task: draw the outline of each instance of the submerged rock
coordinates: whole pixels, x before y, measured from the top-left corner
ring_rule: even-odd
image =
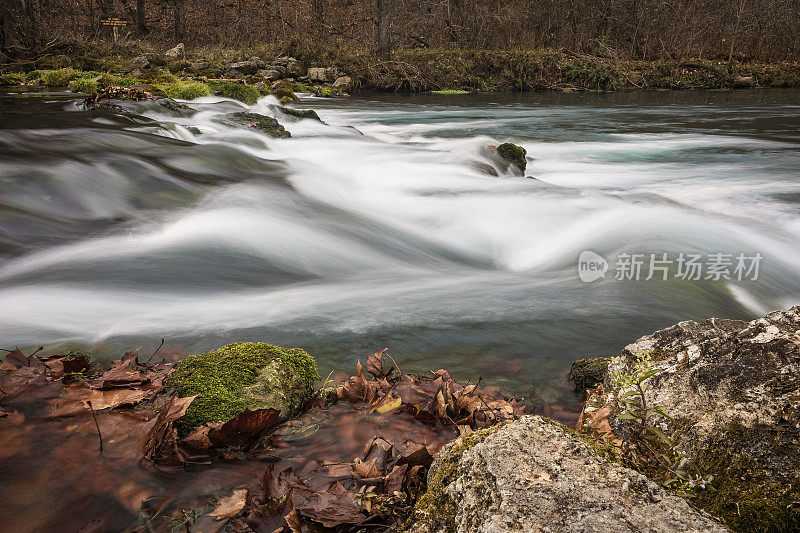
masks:
[[[176,364],[165,385],[176,389],[181,396],[197,396],[180,422],[184,430],[211,422],[226,421],[246,410],[271,408],[279,410],[282,420],[298,412],[300,405],[314,393],[314,382],[318,377],[316,363],[308,353],[298,348],[287,349],[264,343],[233,343],[208,353],[190,356]]]
[[[284,106],[273,105],[269,107],[272,111],[276,111],[293,118],[300,119],[311,119],[319,121],[324,123],[315,111],[310,109],[304,110],[291,108]]]
[[[286,130],[275,118],[255,113],[245,112],[234,113],[226,114],[223,118],[244,126],[257,129],[275,138],[287,138],[291,137],[291,133]]]
[[[520,174],[524,174],[527,166],[526,151],[523,147],[510,143],[505,143],[497,146],[497,154],[504,160],[518,168]]]
[[[605,379],[605,389],[615,395],[621,392],[616,383],[646,356],[652,367],[661,371],[645,382],[647,404],[663,406],[675,420],[666,422],[666,432],[685,457],[683,469],[713,476],[710,490],[700,490],[692,500],[694,504],[723,519],[731,528],[741,531],[800,531],[800,307],[774,313],[750,322],[712,318],[702,322],[686,321],[644,337],[627,347],[613,363],[621,369]],[[608,418],[615,433],[622,438],[634,428],[613,414]]]
[[[605,461],[578,437],[556,422],[537,416],[525,416],[519,420],[465,435],[446,446],[436,457],[428,473],[428,490],[415,507],[410,530],[416,533],[452,532],[625,531],[673,532],[678,531],[715,532],[727,529],[636,471]]]

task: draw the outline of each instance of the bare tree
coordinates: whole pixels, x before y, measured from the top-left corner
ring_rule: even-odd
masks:
[[[142,33],[147,33],[148,31],[146,21],[145,0],[137,0],[136,5],[137,29]]]
[[[389,59],[391,55],[391,43],[389,23],[389,0],[377,0],[377,15],[378,37],[378,52],[380,57],[384,59]]]

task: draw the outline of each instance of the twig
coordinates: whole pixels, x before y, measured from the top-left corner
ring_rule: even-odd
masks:
[[[401,376],[403,374],[399,366],[389,353],[388,352],[384,352],[386,356],[390,358],[394,364]]]
[[[165,340],[163,337],[159,346],[146,362],[143,364],[148,364],[163,346],[165,342]]]
[[[95,412],[92,406],[91,401],[87,400],[87,403],[89,407],[98,433],[100,447],[100,451],[101,455],[103,451],[103,444],[102,437],[99,426],[96,416]]]

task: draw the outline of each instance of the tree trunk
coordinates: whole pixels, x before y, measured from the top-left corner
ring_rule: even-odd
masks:
[[[317,38],[320,45],[323,37],[324,29],[324,12],[322,4],[322,0],[312,0],[312,11],[314,19],[314,26]]]
[[[176,40],[181,40],[183,35],[184,19],[184,0],[174,0],[174,32]]]
[[[140,33],[144,33],[148,32],[146,21],[145,0],[137,0],[136,7],[137,23],[137,27]]]
[[[389,24],[389,0],[377,0],[377,8],[378,40],[378,52],[380,57],[384,59],[389,59],[391,55],[391,42]]]

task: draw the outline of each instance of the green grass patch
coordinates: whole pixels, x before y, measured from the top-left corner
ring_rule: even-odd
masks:
[[[167,85],[157,85],[156,87],[162,91],[167,96],[174,99],[191,100],[201,97],[211,95],[211,89],[207,84],[195,81],[180,81]]]
[[[79,78],[69,83],[69,89],[73,92],[90,94],[97,91],[98,85],[96,81],[92,79],[86,78]]]
[[[0,86],[14,86],[24,84],[27,80],[26,74],[21,73],[10,73],[6,74],[0,75]]]
[[[79,77],[81,71],[71,68],[64,68],[48,71],[43,71],[41,74],[41,79],[43,84],[48,87],[66,87],[69,83],[71,81]]]
[[[260,92],[251,85],[229,82],[224,82],[215,87],[217,93],[221,96],[237,100],[249,105],[255,104],[261,96]]]
[[[469,94],[470,91],[459,89],[443,89],[441,90],[436,90],[431,91],[430,90],[431,94],[447,95],[460,95]]]

